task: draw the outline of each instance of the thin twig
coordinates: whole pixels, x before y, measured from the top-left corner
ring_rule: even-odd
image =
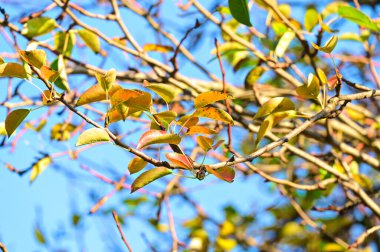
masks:
[[[118,216],[115,210],[112,211],[112,212],[114,220],[115,220],[117,227],[123,241],[127,248],[129,252],[133,252],[133,251],[130,245],[126,239],[119,222]]]

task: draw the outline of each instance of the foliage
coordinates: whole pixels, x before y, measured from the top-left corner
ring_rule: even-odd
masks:
[[[50,144],[42,151],[33,150],[37,160],[24,170],[16,169],[5,156],[2,160],[4,167],[18,175],[30,174],[31,187],[64,157],[80,167],[94,178],[112,186],[112,191],[96,198],[95,203],[88,205],[89,213],[109,217],[112,209],[116,225],[128,250],[136,244],[123,236],[130,218],[141,218],[144,223],[153,227],[159,241],[169,236],[166,243],[152,245],[148,236],[146,245],[156,251],[275,251],[279,250],[330,251],[380,251],[378,219],[380,215],[378,172],[380,168],[379,114],[380,78],[378,73],[380,21],[374,14],[378,4],[336,1],[326,4],[306,1],[294,6],[274,0],[247,1],[243,0],[215,1],[216,5],[200,1],[178,1],[175,14],[170,18],[186,20],[170,25],[160,14],[168,12],[164,2],[123,0],[99,1],[88,10],[75,1],[52,0],[52,4],[21,16],[11,3],[1,13],[2,34],[10,49],[2,48],[0,53],[0,88],[4,98],[1,104],[0,131],[3,151],[22,152],[20,139],[26,139],[25,133],[38,136]],[[259,181],[257,194],[233,195],[241,201],[241,206],[232,205],[226,200],[222,215],[193,199],[193,195],[208,198],[200,189],[196,195],[191,186],[214,187],[213,181],[220,182],[225,191],[216,195],[224,200],[229,191],[252,182],[252,178]],[[59,251],[49,240],[39,224],[34,230],[36,241],[50,251]],[[116,159],[115,149],[121,150],[128,158],[116,168],[104,167],[99,158]],[[72,212],[72,228],[80,230],[85,213]],[[180,210],[172,205],[176,199],[189,208],[194,216],[183,217]],[[139,35],[128,20],[129,15],[137,15],[142,23]],[[89,161],[85,154],[98,147],[111,147]],[[196,50],[203,43],[211,53],[206,57]],[[153,218],[143,215],[144,206],[157,213]],[[261,194],[270,195],[267,202],[260,202],[254,197]],[[256,205],[249,213],[243,212],[248,201]],[[78,176],[79,172],[73,169],[68,179]],[[101,172],[113,170],[111,179]],[[56,153],[57,145],[68,150]],[[106,23],[100,27],[92,19]],[[212,47],[208,42],[216,36]],[[270,222],[261,219],[269,216]]]

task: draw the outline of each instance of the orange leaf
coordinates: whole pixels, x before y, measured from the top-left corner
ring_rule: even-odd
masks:
[[[142,135],[138,142],[137,149],[141,149],[147,147],[148,145],[165,143],[172,144],[179,144],[181,140],[181,139],[178,135],[174,134],[170,134],[165,131],[159,130],[149,130]]]
[[[210,166],[206,165],[205,167],[208,172],[212,174],[218,178],[227,182],[231,183],[234,181],[235,175],[235,171],[232,167],[226,166],[216,169],[212,169]]]
[[[208,92],[202,93],[197,96],[194,101],[195,108],[200,108],[213,103],[217,101],[228,99],[230,97],[226,94],[221,92],[215,91],[210,91]]]
[[[75,106],[79,106],[95,102],[101,101],[106,99],[106,93],[103,89],[100,84],[95,84],[85,91],[82,94],[79,98]],[[108,92],[109,96],[112,96],[114,93],[122,88],[120,85],[114,84],[110,90]]]
[[[208,138],[203,136],[198,136],[196,139],[196,140],[199,145],[205,152],[209,151],[212,147],[213,140],[212,138]]]
[[[188,157],[182,154],[174,153],[168,153],[164,156],[166,156],[169,161],[170,161],[175,165],[179,167],[186,168],[184,169],[192,170],[193,168],[193,166]]]
[[[194,126],[189,127],[186,133],[187,135],[200,134],[214,134],[218,133],[214,130],[208,128],[208,127],[196,125]]]

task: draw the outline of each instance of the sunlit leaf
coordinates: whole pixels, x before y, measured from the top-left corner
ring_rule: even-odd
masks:
[[[61,141],[65,141],[69,140],[71,136],[70,133],[74,132],[74,131],[76,128],[76,126],[72,124],[68,123],[58,123],[52,127],[51,132],[50,139],[53,140]]]
[[[304,98],[316,99],[319,96],[320,90],[321,85],[319,80],[316,75],[315,77],[311,72],[308,77],[308,83],[302,86],[298,87],[297,87],[296,91],[298,95]]]
[[[197,136],[196,140],[199,146],[206,152],[210,150],[211,148],[212,150],[212,145],[214,140],[211,138],[206,137],[202,136]]]
[[[167,129],[170,123],[177,117],[177,113],[173,111],[164,111],[151,115],[154,117],[155,121],[159,123],[159,125],[163,126],[166,130]]]
[[[196,110],[193,114],[195,116],[208,118],[216,120],[222,121],[228,124],[233,124],[233,120],[231,116],[225,111],[218,108],[210,107],[204,107]]]
[[[22,79],[27,78],[27,73],[24,67],[21,65],[17,63],[9,62],[10,63],[6,63],[0,64],[0,77],[11,77],[20,78]]]
[[[150,130],[146,132],[140,137],[140,138],[138,142],[137,149],[142,149],[150,145],[155,144],[167,143],[170,144],[179,144],[181,140],[181,139],[178,135],[174,134],[170,134],[165,131],[159,130]]]
[[[308,8],[305,14],[304,21],[304,25],[306,30],[310,32],[319,22],[319,14],[315,8]]]
[[[294,38],[295,37],[295,33],[292,31],[286,31],[281,37],[275,49],[275,55],[278,57],[284,57],[282,56],[286,53],[285,52]]]
[[[194,102],[195,108],[200,108],[218,101],[223,100],[230,98],[228,95],[222,92],[214,91],[209,91],[200,94],[195,98]]]
[[[323,70],[319,68],[317,68],[317,74],[319,78],[320,82],[321,80],[321,85],[323,85],[327,84],[327,78]]]
[[[100,142],[105,142],[110,141],[110,138],[107,132],[102,128],[91,128],[81,133],[76,143],[76,146],[79,146],[93,143]]]
[[[353,178],[360,186],[369,191],[372,191],[373,187],[373,184],[370,178],[367,176],[363,174],[353,174]]]
[[[107,72],[104,75],[100,73],[96,73],[96,78],[98,82],[101,86],[105,92],[109,91],[112,87],[115,82],[116,78],[116,70],[112,68]]]
[[[121,89],[114,91],[113,93],[112,91],[111,98],[111,105],[114,107],[118,107],[116,106],[123,105],[129,107],[129,111],[128,113],[130,114],[134,113],[138,111],[150,111],[151,103],[152,105],[152,100],[151,96],[148,92],[144,92],[139,90]],[[112,88],[110,91],[111,92]]]
[[[5,128],[5,123],[4,122],[0,122],[0,136],[3,135],[7,135],[7,132]]]
[[[254,85],[256,84],[256,83],[265,72],[266,71],[264,67],[258,66],[256,67],[254,67],[247,75],[245,79],[245,88],[248,89]]]
[[[216,169],[212,169],[210,166],[206,165],[205,164],[206,171],[212,174],[218,178],[227,182],[231,183],[234,181],[235,175],[235,171],[232,167],[226,166]]]
[[[186,127],[188,128],[194,126],[199,122],[199,118],[191,115],[187,115],[183,116],[179,119],[178,119],[176,123],[179,125],[184,126],[182,127]]]
[[[20,50],[19,53],[22,59],[29,64],[37,68],[41,68],[42,66],[46,65],[46,52],[43,50],[36,50],[26,51]]]
[[[84,29],[80,29],[82,30],[78,30],[78,33],[81,38],[88,47],[95,53],[99,53],[101,48],[100,47],[100,40],[98,36],[94,33],[91,31]]]
[[[369,29],[373,31],[378,32],[380,31],[379,26],[375,23],[365,14],[359,10],[353,7],[349,6],[339,6],[338,10],[338,14],[342,17],[361,26]]]
[[[56,33],[54,37],[54,43],[55,49],[66,56],[70,56],[74,46],[76,43],[76,35],[74,31],[72,30],[71,30],[67,32],[63,32],[61,31]]]
[[[246,0],[229,0],[228,3],[229,8],[232,16],[239,22],[248,26],[252,26],[250,19],[248,7],[247,2]]]
[[[122,104],[115,106],[108,110],[107,113],[108,123],[113,123],[121,120],[125,121],[129,114],[129,107]]]
[[[82,105],[91,103],[104,100],[106,99],[106,93],[100,85],[101,84],[95,84],[85,91],[82,94],[79,98],[76,104],[76,106],[80,106]],[[117,91],[123,88],[117,84],[114,84],[110,90],[108,92],[109,96],[111,96]]]
[[[330,54],[334,49],[338,41],[338,37],[337,36],[333,36],[324,44],[325,45],[321,47],[313,43],[312,42],[312,46],[316,49]]]
[[[197,125],[189,127],[186,133],[187,135],[200,134],[209,134],[207,135],[213,134],[215,134],[218,133],[214,130],[208,128],[208,127]]]
[[[4,60],[1,56],[0,58],[0,65],[6,62]]]
[[[56,80],[60,75],[60,73],[47,66],[43,66],[40,68],[41,74],[42,76],[49,81],[52,82],[56,81]]]
[[[65,65],[65,62],[62,54],[60,54],[51,64],[51,68],[56,71],[60,73],[59,77],[54,81],[54,84],[59,88],[65,91],[70,92],[70,87],[68,82],[68,78]]]
[[[16,129],[28,115],[30,112],[30,110],[28,109],[15,109],[17,110],[13,110],[7,117],[5,121],[5,128],[8,136],[9,138]]]
[[[145,44],[143,48],[144,52],[148,52],[152,51],[156,52],[165,53],[169,52],[174,51],[173,47],[165,45],[161,45],[148,43],[149,44]]]
[[[167,103],[169,103],[177,97],[182,91],[179,89],[171,85],[163,84],[149,84],[145,87],[153,91],[157,94]]]
[[[51,91],[47,90],[44,90],[42,95],[41,93],[43,103],[44,105],[48,105],[52,103],[53,99],[52,100],[52,95]]]
[[[285,97],[275,97],[264,103],[259,109],[254,118],[255,119],[261,118],[277,112],[292,110],[295,108],[293,103],[289,98]]]
[[[139,157],[136,157],[132,159],[128,166],[128,171],[129,169],[130,174],[132,174],[136,173],[140,171],[147,165],[147,161]]]
[[[273,115],[268,115],[261,124],[258,132],[257,135],[254,146],[255,146],[255,150],[258,147],[261,141],[268,132],[272,129],[274,121],[274,119]]]
[[[174,153],[166,153],[165,155],[168,160],[176,166],[181,167],[185,169],[192,170],[193,168],[192,162],[190,161],[189,157],[186,156],[182,154]]]
[[[346,6],[350,5],[346,2],[342,1],[335,1],[330,3],[323,9],[322,14],[323,17],[326,17],[332,14],[337,14],[340,6]]]
[[[131,193],[132,193],[150,183],[164,176],[168,175],[172,173],[173,172],[165,167],[157,167],[143,173],[135,179],[131,186]]]
[[[34,18],[27,21],[27,22],[24,26],[21,33],[27,37],[31,38],[34,37],[40,36],[48,33],[55,29],[57,25],[55,20],[47,17],[37,17],[39,18]]]
[[[32,165],[32,168],[30,178],[30,183],[33,183],[38,176],[52,163],[52,160],[50,156],[47,156],[42,158]]]

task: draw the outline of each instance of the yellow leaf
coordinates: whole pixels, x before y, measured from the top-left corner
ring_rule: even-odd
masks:
[[[197,96],[194,101],[195,108],[200,108],[213,103],[217,101],[224,100],[230,98],[228,95],[222,92],[214,91],[207,91],[209,92],[202,93]]]
[[[173,51],[173,48],[170,46],[165,45],[151,44],[149,43],[144,45],[143,50],[146,52],[154,51],[155,52],[165,53]]]
[[[231,116],[225,111],[218,108],[210,107],[204,107],[196,110],[193,114],[193,116],[209,118],[212,119],[222,121],[228,124],[233,124],[233,120]]]
[[[52,162],[52,160],[50,156],[47,156],[42,158],[35,163],[33,164],[30,177],[30,183],[34,182],[35,179],[49,166]]]

